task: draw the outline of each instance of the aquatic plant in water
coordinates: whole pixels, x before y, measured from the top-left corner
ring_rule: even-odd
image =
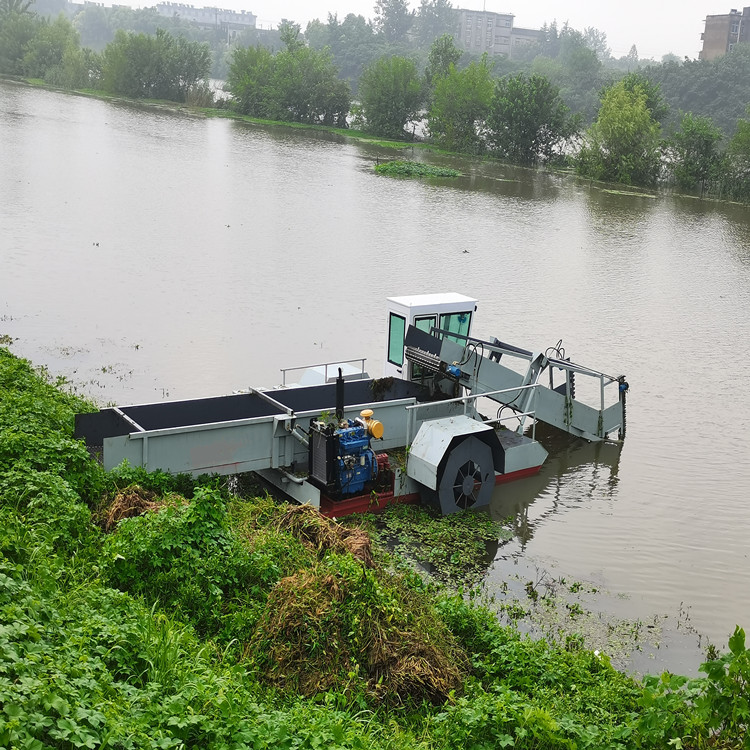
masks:
[[[395,160],[376,164],[375,169],[376,173],[389,176],[404,177],[457,177],[461,176],[461,172],[452,168],[440,167],[419,162],[404,160]]]

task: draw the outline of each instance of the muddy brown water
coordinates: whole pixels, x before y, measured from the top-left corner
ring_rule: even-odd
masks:
[[[464,176],[455,180],[407,181],[375,176],[372,166],[393,153],[372,145],[293,129],[260,127],[90,99],[0,81],[0,334],[14,338],[13,351],[64,376],[103,405],[207,396],[280,383],[279,368],[365,356],[370,373],[381,374],[385,341],[384,298],[393,295],[453,290],[479,298],[475,334],[542,351],[560,339],[574,361],[629,378],[628,435],[622,447],[556,443],[540,476],[500,487],[493,501],[492,514],[515,517],[515,539],[500,548],[487,580],[498,582],[516,565],[540,567],[568,580],[594,581],[621,603],[622,614],[635,618],[688,611],[693,628],[721,646],[736,624],[750,625],[750,403],[746,374],[750,347],[750,208],[672,196],[621,195],[567,176],[530,172],[497,164],[416,153],[414,157],[459,168]]]

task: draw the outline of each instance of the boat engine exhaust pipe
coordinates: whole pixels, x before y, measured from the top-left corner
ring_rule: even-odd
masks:
[[[342,368],[338,368],[338,376],[336,380],[336,417],[338,422],[343,421],[344,411],[344,378],[342,374]]]

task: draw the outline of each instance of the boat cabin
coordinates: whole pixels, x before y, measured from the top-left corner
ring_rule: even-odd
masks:
[[[463,345],[463,339],[449,335],[469,336],[477,303],[477,299],[456,293],[436,293],[429,294],[391,297],[387,299],[388,327],[388,336],[384,376],[407,380],[420,380],[422,376],[419,365],[407,361],[405,357],[405,336],[410,325],[428,333],[434,328],[447,332],[448,337]]]

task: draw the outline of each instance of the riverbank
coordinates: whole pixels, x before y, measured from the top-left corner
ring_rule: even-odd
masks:
[[[399,150],[415,148],[433,152],[447,153],[425,142],[387,139],[354,129],[294,122],[266,120],[243,115],[221,107],[206,107],[162,100],[136,99],[108,93],[97,89],[70,89],[53,86],[39,79],[20,78],[16,76],[0,75],[0,80],[62,93],[120,103],[157,110],[164,110],[182,114],[187,116],[228,119],[255,125],[283,127],[299,130],[328,133],[385,148]]]
[[[606,655],[571,642],[563,648],[522,637],[514,628],[501,626],[491,611],[404,568],[399,558],[372,544],[366,531],[357,525],[344,527],[263,497],[235,495],[216,477],[193,479],[121,469],[107,474],[72,437],[73,413],[94,408],[6,349],[0,349],[0,631],[5,679],[0,684],[0,743],[10,747],[39,742],[49,747],[218,747],[449,748],[514,746],[520,748],[741,747],[747,726],[740,680],[748,678],[748,652],[739,631],[730,642],[733,654],[709,663],[706,678],[629,678],[612,668]]]
[[[390,150],[428,153],[469,160],[479,163],[486,161],[503,163],[489,155],[472,155],[443,149],[426,140],[400,140],[381,137],[359,130],[295,122],[270,120],[243,115],[221,106],[206,107],[164,100],[136,99],[108,93],[97,89],[83,89],[77,90],[53,86],[39,79],[21,78],[17,76],[0,75],[1,80],[57,92],[117,103],[157,111],[166,111],[190,117],[224,119],[262,127],[285,128],[333,135],[342,140],[350,139],[367,145]],[[678,192],[673,189],[654,189],[593,180],[576,176],[574,170],[568,166],[557,164],[545,166],[544,171],[559,176],[568,178],[607,194],[629,196],[636,198],[656,198],[661,195],[693,199],[701,202],[743,206],[747,204],[729,199]],[[532,173],[539,171],[539,167],[529,167],[507,164],[515,170],[523,170]]]

